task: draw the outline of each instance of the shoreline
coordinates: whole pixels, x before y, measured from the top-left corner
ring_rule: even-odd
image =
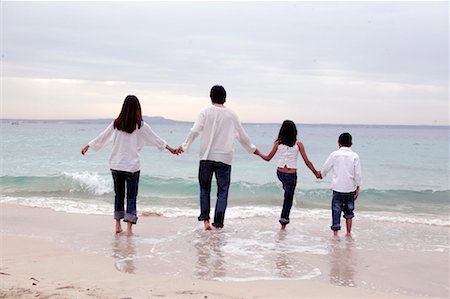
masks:
[[[176,239],[158,252],[155,243],[159,246],[164,238],[174,238],[185,232],[194,231],[194,237],[198,234],[202,238],[221,237],[217,234],[203,233],[199,224],[192,219],[170,219],[158,216],[142,217],[135,230],[137,236],[131,238],[135,247],[130,248],[128,238],[123,235],[116,238],[113,233],[113,222],[110,216],[71,214],[40,208],[32,208],[1,203],[1,260],[0,273],[1,285],[0,298],[78,298],[82,297],[103,298],[151,298],[155,297],[178,298],[278,298],[282,297],[321,298],[443,298],[447,296],[419,296],[377,291],[357,286],[337,286],[325,279],[291,279],[285,278],[264,280],[262,278],[250,281],[235,281],[217,280],[218,275],[208,278],[209,273],[202,279],[190,274],[187,270],[203,265],[205,271],[228,266],[227,252],[236,238],[232,222],[227,229],[229,235],[221,249],[214,247],[212,252],[204,252],[195,245],[198,240]],[[347,275],[345,271],[363,271],[359,265],[349,269],[346,265],[331,264],[339,274]],[[283,256],[278,255],[277,263],[282,263],[277,269],[295,264],[289,255]],[[174,254],[165,256],[160,260],[156,259],[145,260],[141,257],[152,254],[156,257],[168,248],[172,248]],[[310,255],[311,260],[321,266],[322,260],[330,258],[329,254]],[[422,255],[418,253],[399,258],[397,262],[411,262]],[[189,231],[180,231],[180,226],[192,226]],[[339,258],[346,257],[346,251],[337,251]],[[439,260],[446,253],[431,253]],[[413,274],[406,269],[404,274],[408,280]],[[369,253],[363,257],[371,260],[374,253]],[[186,269],[176,274],[172,270],[177,268]],[[133,263],[128,257],[138,257]],[[141,256],[142,247],[147,249]],[[320,270],[325,274],[326,266]],[[187,246],[194,242],[192,249]],[[392,254],[388,251],[380,254]],[[431,263],[432,259],[423,263]],[[186,237],[192,239],[192,234]],[[269,255],[263,259],[270,259]]]

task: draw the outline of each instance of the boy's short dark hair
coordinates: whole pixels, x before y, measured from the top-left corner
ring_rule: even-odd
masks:
[[[351,134],[346,132],[347,133],[342,133],[339,137],[338,141],[340,145],[344,146],[349,147],[352,145],[352,138]]]
[[[216,85],[212,87],[210,93],[210,97],[213,103],[220,104],[221,104],[225,103],[226,99],[226,92],[223,86],[217,85]]]

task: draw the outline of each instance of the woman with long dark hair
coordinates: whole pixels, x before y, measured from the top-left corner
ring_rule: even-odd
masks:
[[[321,178],[321,174],[314,167],[308,158],[303,144],[297,139],[297,129],[295,123],[290,120],[285,120],[281,127],[277,138],[271,151],[268,155],[264,155],[258,149],[254,153],[266,161],[270,161],[278,151],[279,153],[279,160],[277,166],[277,177],[282,183],[284,191],[284,201],[280,219],[279,220],[282,229],[284,230],[289,221],[289,216],[293,201],[297,180],[297,163],[298,153],[300,153],[305,163],[317,178]]]
[[[138,219],[136,205],[140,172],[140,150],[145,146],[154,146],[161,150],[166,149],[176,155],[176,150],[171,147],[152,130],[148,124],[143,121],[140,103],[137,97],[133,95],[128,95],[125,99],[119,116],[99,135],[82,148],[81,153],[84,155],[91,147],[95,152],[112,142],[112,151],[109,160],[109,164],[114,182],[115,200],[115,207],[114,218],[116,222],[115,233],[122,233],[121,218],[127,223],[127,234],[132,236],[132,225],[136,223]],[[125,211],[124,203],[125,193],[127,198],[127,206]]]

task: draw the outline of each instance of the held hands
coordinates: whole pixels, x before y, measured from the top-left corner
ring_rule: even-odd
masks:
[[[168,150],[173,154],[176,155],[178,155],[184,152],[184,151],[181,145],[179,147],[175,148],[173,148],[167,145],[166,148]]]
[[[88,150],[90,146],[89,145],[88,143],[86,146],[82,148],[81,153],[82,155],[86,155],[85,154]]]

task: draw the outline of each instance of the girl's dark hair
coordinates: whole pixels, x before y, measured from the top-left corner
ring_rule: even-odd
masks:
[[[133,95],[128,95],[125,99],[123,104],[122,109],[118,117],[114,121],[114,128],[125,132],[132,133],[136,130],[136,126],[139,130],[142,125],[143,121],[140,103],[137,97]]]
[[[297,130],[296,126],[294,122],[290,120],[285,120],[282,125],[279,132],[278,137],[276,141],[280,143],[281,144],[291,147],[295,145],[297,141]]]

